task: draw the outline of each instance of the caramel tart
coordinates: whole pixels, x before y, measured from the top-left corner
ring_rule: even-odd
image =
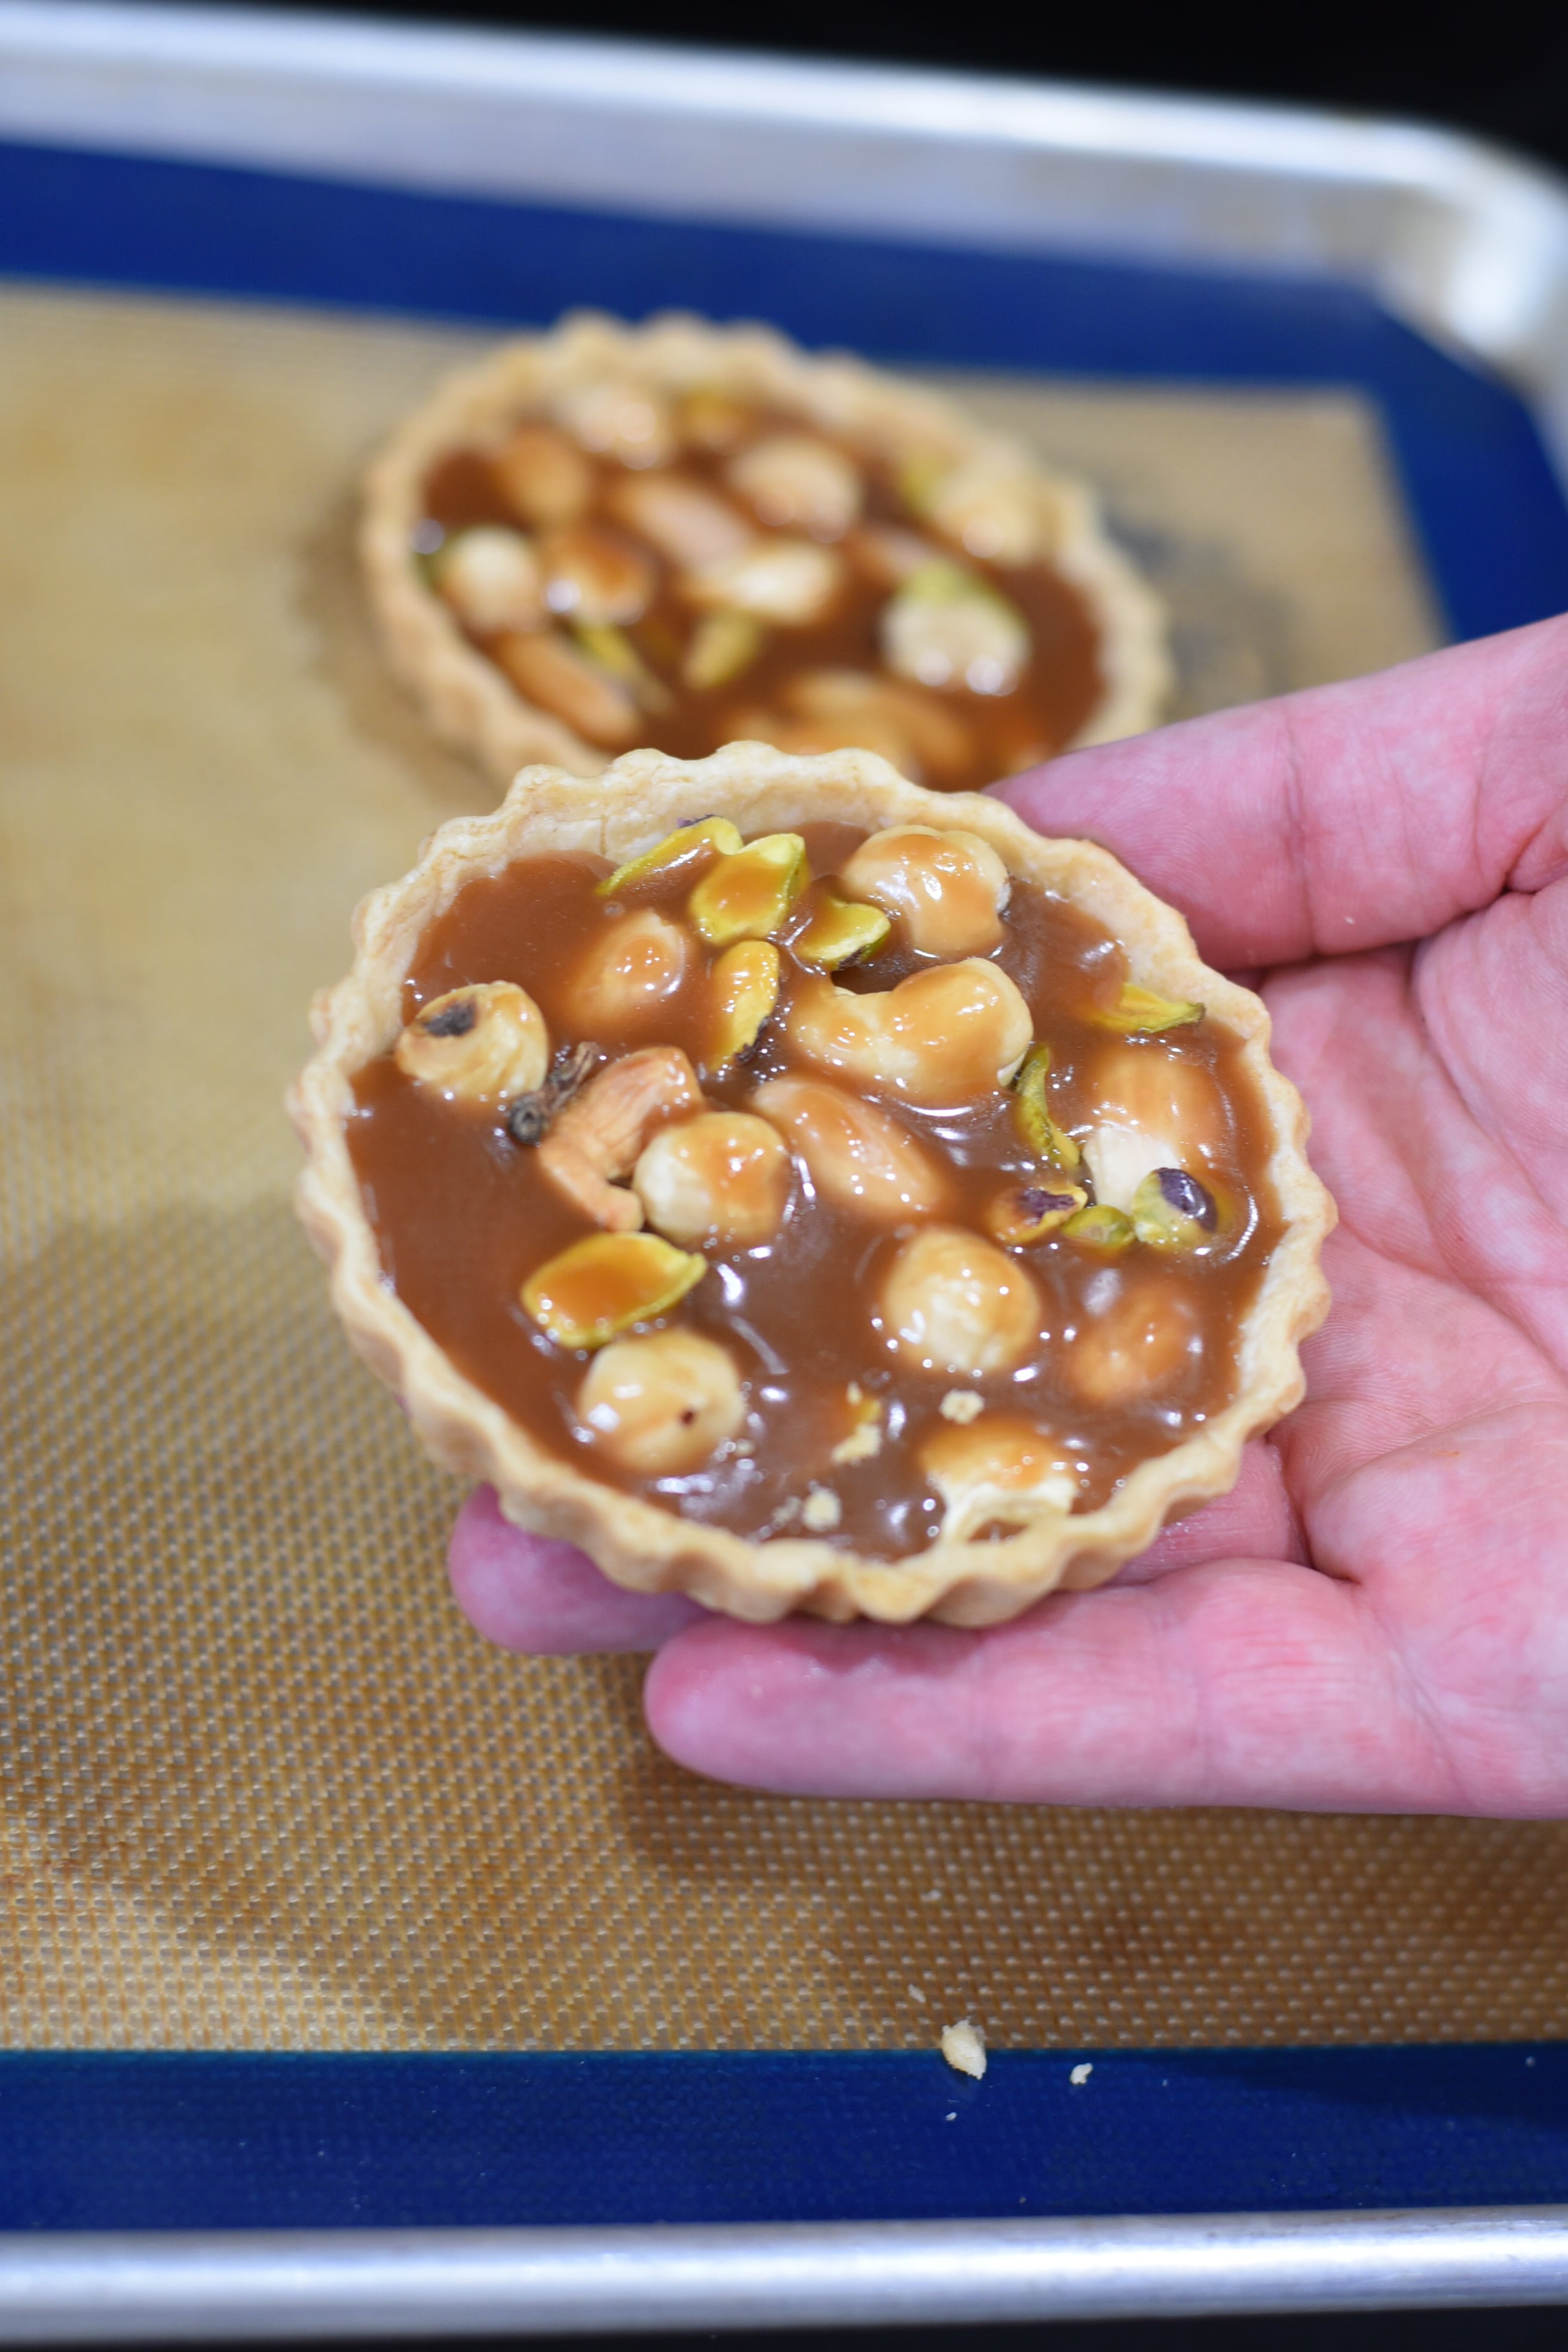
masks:
[[[1156,722],[1168,685],[1163,615],[1154,597],[1103,531],[1093,494],[924,389],[843,357],[810,357],[774,333],[668,317],[641,329],[580,315],[549,333],[510,341],[479,367],[450,379],[393,436],[368,478],[362,543],[364,573],[388,656],[437,733],[506,783],[523,762],[544,760],[587,776],[634,742],[692,759],[742,736],[804,754],[863,745],[935,790],[974,789],[1068,748],[1133,733]]]
[[[798,758],[743,741],[696,764],[640,750],[616,762],[591,793],[560,769],[526,770],[495,813],[444,825],[411,873],[359,908],[353,971],[313,1008],[317,1051],[290,1097],[308,1158],[298,1202],[353,1343],[400,1397],[438,1461],[493,1485],[516,1524],[580,1544],[613,1580],[764,1621],[790,1611],[983,1624],[1007,1618],[1052,1588],[1102,1582],[1175,1516],[1231,1486],[1245,1443],[1300,1401],[1299,1343],[1327,1310],[1318,1254],[1333,1206],[1306,1161],[1300,1098],[1270,1065],[1263,1003],[1200,963],[1184,921],[1093,844],[1039,838],[995,800],[925,793],[864,751]]]

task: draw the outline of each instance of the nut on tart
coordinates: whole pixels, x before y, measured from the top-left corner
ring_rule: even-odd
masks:
[[[1157,722],[1170,681],[1161,604],[1104,531],[1093,494],[928,390],[843,356],[812,357],[773,332],[670,316],[640,328],[581,315],[545,333],[515,339],[445,383],[392,435],[367,478],[361,548],[365,583],[389,660],[437,734],[506,783],[523,763],[543,760],[588,776],[634,743],[691,759],[742,737],[805,754],[863,745],[935,790],[973,789],[1076,745],[1136,732]]]
[[[1334,1209],[1306,1160],[1300,1098],[1270,1065],[1262,1003],[1200,963],[1184,921],[1093,844],[1039,838],[995,800],[925,793],[865,751],[799,758],[744,741],[693,764],[639,750],[587,790],[560,769],[526,770],[493,814],[443,825],[409,875],[363,902],[353,972],[313,1007],[317,1050],[289,1097],[308,1158],[297,1201],[348,1331],[443,1465],[492,1483],[517,1525],[575,1542],[623,1586],[687,1592],[735,1615],[1000,1622],[1053,1589],[1100,1583],[1176,1516],[1232,1486],[1245,1443],[1300,1402],[1299,1344],[1327,1311],[1319,1253]]]

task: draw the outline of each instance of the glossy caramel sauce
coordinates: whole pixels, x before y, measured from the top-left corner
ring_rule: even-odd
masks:
[[[747,1384],[749,1453],[729,1447],[689,1475],[641,1479],[617,1472],[578,1422],[573,1404],[591,1357],[549,1340],[519,1303],[521,1286],[549,1257],[595,1229],[542,1173],[536,1152],[511,1141],[495,1108],[468,1108],[405,1077],[389,1053],[360,1073],[348,1140],[389,1283],[458,1369],[551,1451],[598,1478],[745,1537],[799,1530],[799,1500],[814,1484],[829,1484],[843,1510],[831,1541],[886,1559],[921,1550],[938,1535],[943,1509],[915,1458],[922,1439],[945,1427],[941,1402],[954,1388],[979,1391],[988,1411],[1024,1416],[1065,1452],[1079,1478],[1079,1509],[1102,1505],[1140,1461],[1169,1451],[1233,1399],[1237,1382],[1237,1335],[1281,1229],[1266,1171],[1268,1126],[1234,1036],[1213,1021],[1130,1042],[1094,1024],[1092,1013],[1114,1002],[1127,968],[1121,948],[1091,919],[1061,898],[1015,879],[996,961],[1014,978],[1053,1053],[1050,1112],[1068,1130],[1089,1124],[1106,1055],[1146,1055],[1197,1069],[1219,1111],[1195,1167],[1228,1203],[1222,1235],[1204,1252],[1175,1257],[1136,1244],[1115,1260],[1058,1232],[1011,1256],[1028,1270],[1043,1302],[1039,1343],[1015,1371],[971,1381],[909,1367],[878,1334],[872,1317],[880,1275],[902,1234],[846,1214],[805,1186],[796,1163],[790,1213],[774,1238],[762,1248],[707,1248],[708,1272],[665,1320],[709,1335],[731,1350]],[[677,919],[713,854],[704,850],[608,901],[595,895],[608,863],[587,855],[541,856],[468,885],[428,934],[405,987],[405,1018],[448,990],[472,982],[511,981],[535,998],[557,1046],[573,1044],[567,979],[614,922],[647,905]],[[1007,1175],[1040,1175],[1006,1088],[959,1109],[921,1109],[883,1097],[892,1113],[949,1167],[953,1195],[949,1219],[981,1229],[984,1202]],[[1089,1402],[1071,1376],[1075,1349],[1135,1301],[1190,1326],[1173,1373],[1144,1397]],[[787,952],[784,996],[749,1055],[703,1087],[710,1103],[742,1108],[765,1079],[804,1066],[783,1040],[787,1001],[806,974]],[[605,1057],[658,1042],[682,1046],[699,1066],[708,1029],[705,950],[649,1030],[596,1039]],[[850,1381],[882,1404],[883,1444],[874,1459],[831,1465]],[[897,922],[882,952],[832,977],[853,991],[883,990],[933,961],[910,949]],[[815,883],[789,922],[798,929],[824,885],[864,836],[853,827],[822,824],[804,827]]]
[[[626,473],[612,458],[595,459],[595,495],[582,520],[608,524],[617,537],[642,544],[658,569],[658,587],[646,613],[625,631],[668,706],[647,709],[636,740],[684,759],[700,759],[734,739],[764,740],[796,752],[847,748],[869,737],[803,716],[791,705],[790,682],[820,672],[854,672],[889,679],[878,627],[890,593],[856,527],[833,544],[845,559],[842,587],[821,618],[807,624],[769,625],[761,650],[738,676],[708,690],[684,685],[680,670],[699,618],[678,589],[676,570],[605,504]],[[860,473],[865,493],[861,523],[914,532],[1003,594],[1029,630],[1030,656],[1010,692],[993,694],[897,681],[899,691],[932,706],[957,754],[934,759],[915,737],[876,742],[911,780],[938,790],[972,791],[1039,763],[1067,747],[1089,719],[1102,694],[1097,627],[1080,593],[1045,562],[1010,566],[986,562],[944,542],[909,506],[888,466],[838,443]],[[465,449],[442,459],[426,478],[416,546],[426,557],[464,529],[496,525],[527,530],[483,451]],[[724,481],[724,468],[737,454],[733,446],[720,454],[695,446],[679,452],[679,474],[720,494],[766,538],[773,536]],[[750,438],[804,429],[800,418],[756,410]],[[460,624],[475,646],[497,663],[500,637]],[[628,748],[618,736],[605,751]]]

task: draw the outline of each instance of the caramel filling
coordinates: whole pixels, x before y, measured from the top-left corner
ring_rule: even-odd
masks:
[[[1099,1507],[1137,1465],[1180,1444],[1235,1397],[1238,1333],[1282,1224],[1267,1177],[1268,1124],[1234,1035],[1211,1018],[1131,989],[1121,947],[1073,905],[1011,877],[974,836],[903,826],[875,836],[827,823],[748,844],[717,819],[695,825],[620,875],[590,855],[539,856],[468,886],[429,932],[406,982],[403,1039],[360,1074],[348,1140],[389,1281],[456,1366],[546,1448],[598,1478],[748,1538],[803,1532],[892,1559],[949,1535],[1006,1534],[1037,1516]],[[510,1102],[464,1078],[500,1066],[487,1024],[503,1039],[548,1034],[550,1072]],[[846,932],[859,961],[807,961]]]
[[[735,739],[763,740],[796,753],[868,747],[935,790],[973,790],[1053,756],[1084,727],[1102,692],[1096,627],[1082,596],[1053,568],[1028,498],[1006,478],[890,462],[782,415],[693,395],[675,410],[606,387],[602,402],[580,401],[568,423],[522,419],[509,438],[447,455],[427,476],[414,545],[429,580],[468,636],[525,698],[608,753],[643,743],[694,760]]]

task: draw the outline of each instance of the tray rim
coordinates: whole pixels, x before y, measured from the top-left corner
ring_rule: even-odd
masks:
[[[900,239],[1275,271],[1355,284],[1418,331],[1499,373],[1523,394],[1568,480],[1568,182],[1480,139],[1414,122],[1058,83],[620,40],[121,0],[0,0],[0,136],[298,172],[367,184],[782,226],[840,227]]]

